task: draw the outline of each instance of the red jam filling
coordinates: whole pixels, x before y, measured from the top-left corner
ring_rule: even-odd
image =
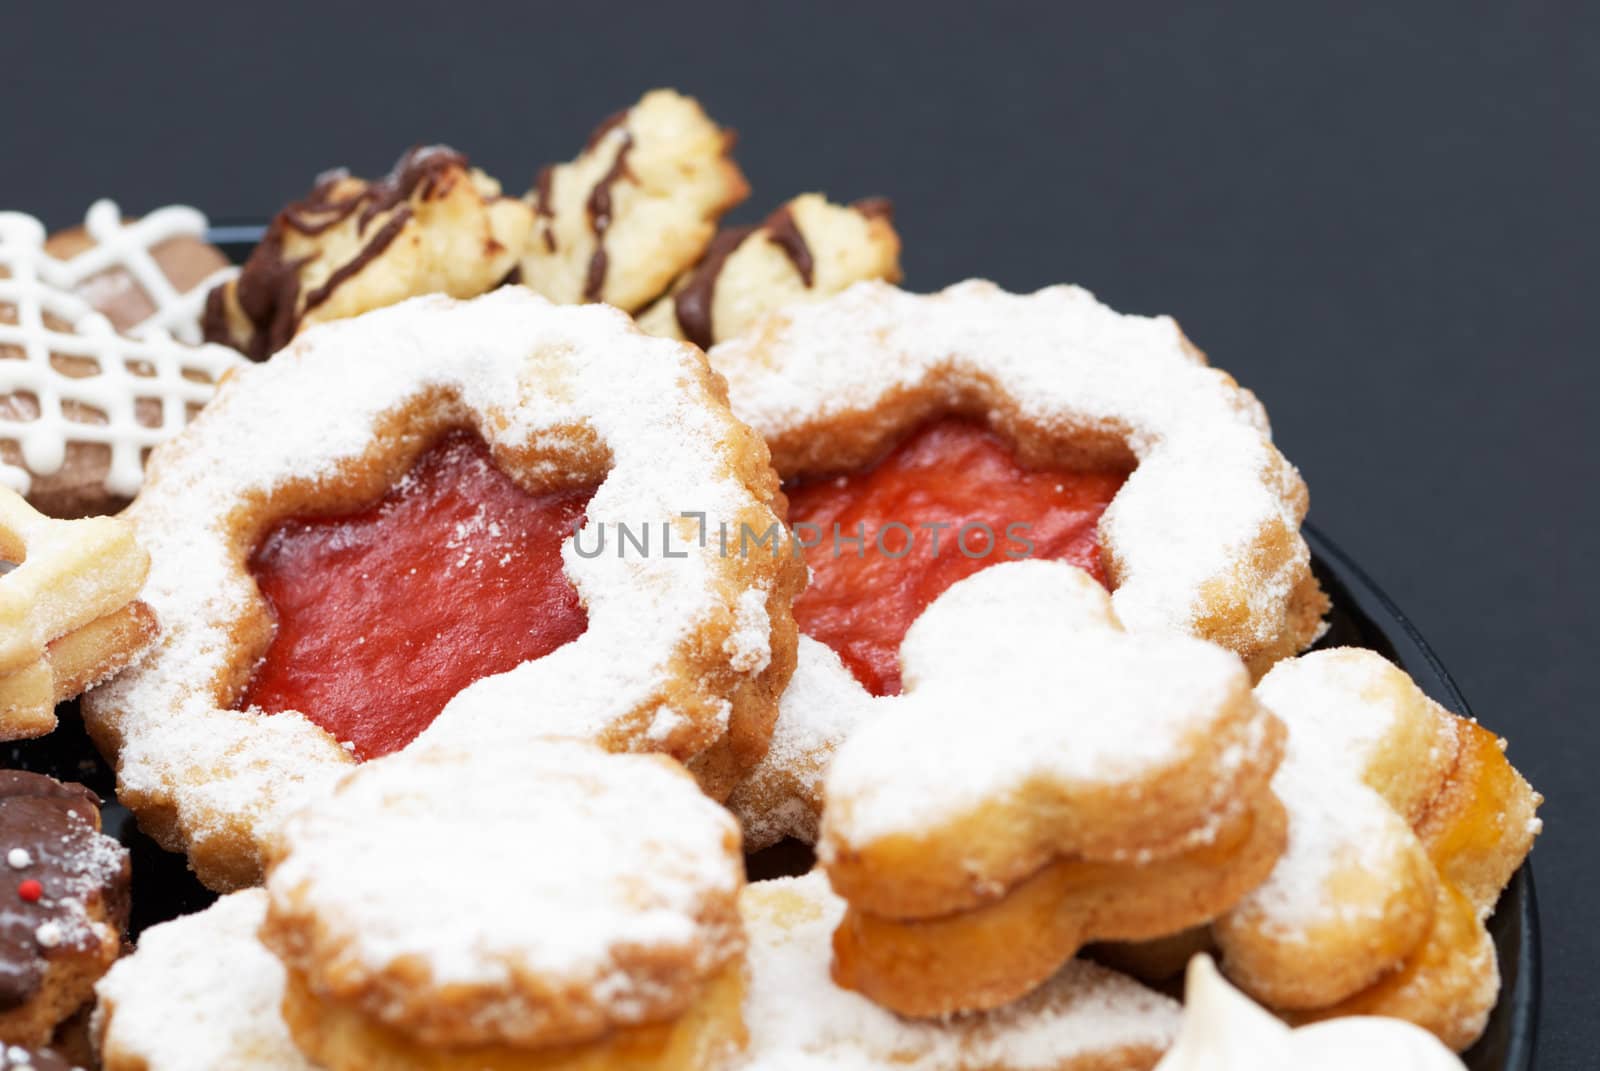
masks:
[[[793,608],[801,631],[834,649],[856,677],[874,695],[898,694],[901,688],[898,648],[911,624],[934,599],[954,583],[995,563],[1026,558],[1061,560],[1079,566],[1106,585],[1097,532],[1099,518],[1129,474],[1126,470],[1042,471],[1022,468],[1003,439],[978,424],[947,418],[924,427],[869,469],[839,477],[787,487],[791,521],[812,571],[811,584]]]
[[[453,432],[425,453],[403,480],[376,504],[347,516],[285,520],[269,532],[249,561],[251,572],[276,615],[276,635],[238,706],[272,712],[299,710],[366,760],[401,749],[426,728],[452,697],[473,682],[550,653],[584,633],[588,618],[562,568],[561,545],[582,522],[593,487],[532,496],[495,467],[486,444],[470,432]]]

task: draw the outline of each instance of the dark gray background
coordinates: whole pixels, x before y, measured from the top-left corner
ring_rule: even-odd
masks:
[[[1125,311],[1174,313],[1194,340],[1268,403],[1281,445],[1310,481],[1314,520],[1357,557],[1427,634],[1487,724],[1510,735],[1512,758],[1545,794],[1548,829],[1535,856],[1546,935],[1544,1069],[1600,1066],[1600,923],[1595,914],[1597,801],[1589,765],[1600,752],[1595,682],[1595,404],[1600,398],[1596,191],[1600,191],[1600,20],[1581,4],[1393,4],[1369,12],[1265,3],[1178,14],[1136,5],[966,5],[952,18],[933,5],[825,4],[764,11],[682,4],[567,7],[406,4],[137,6],[13,5],[0,25],[0,83],[10,117],[0,151],[0,202],[65,226],[97,195],[115,195],[131,212],[186,200],[221,220],[264,217],[334,163],[376,173],[412,142],[447,140],[518,191],[541,163],[570,156],[596,121],[654,85],[677,85],[743,134],[737,154],[756,190],[746,216],[810,188],[844,199],[883,192],[896,199],[910,287],[928,289],[974,274],[1020,289],[1073,280]]]

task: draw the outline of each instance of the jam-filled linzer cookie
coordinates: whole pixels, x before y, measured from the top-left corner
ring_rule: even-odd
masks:
[[[103,201],[91,209],[84,233],[65,247],[75,249],[88,238],[101,243],[64,261],[50,255],[43,226],[29,215],[0,212],[0,483],[24,494],[40,511],[65,518],[116,512],[138,491],[147,451],[178,432],[212,396],[221,377],[242,360],[225,347],[185,345],[196,336],[193,292],[177,293],[179,267],[156,259],[175,243],[189,240],[203,218],[187,209],[165,208],[131,226],[122,226],[114,205]]]
[[[273,849],[262,938],[288,968],[284,1015],[300,1049],[328,1071],[513,1071],[552,1068],[714,1071],[744,1046],[742,963],[744,943],[737,902],[744,875],[737,825],[677,764],[662,756],[618,755],[576,742],[547,742],[516,750],[457,751],[435,747],[377,760],[348,776],[334,793],[289,821]]]
[[[1120,974],[1084,960],[1072,960],[1026,999],[996,1010],[937,1021],[906,1019],[835,983],[830,975],[831,937],[847,909],[819,871],[803,877],[754,883],[743,890],[740,905],[749,944],[745,1016],[750,1035],[748,1059],[740,1071],[778,1071],[793,1066],[825,1071],[892,1071],[909,1067],[925,1071],[1097,1071],[1113,1068],[1126,1071],[1150,1068],[1173,1040],[1179,1015],[1176,1003]]]
[[[1326,601],[1310,571],[1310,554],[1298,530],[1309,503],[1304,482],[1272,444],[1265,414],[1253,396],[1206,362],[1170,319],[1118,315],[1081,289],[1063,286],[1019,296],[975,280],[926,297],[867,281],[823,302],[791,306],[710,352],[712,365],[727,378],[733,409],[766,437],[789,500],[789,521],[813,571],[810,586],[794,607],[805,637],[796,683],[785,696],[770,758],[734,798],[753,848],[788,835],[814,839],[822,769],[854,722],[849,695],[892,695],[900,689],[899,646],[909,626],[951,583],[997,563],[1024,557],[1063,560],[1085,569],[1110,589],[1119,619],[1133,631],[1196,635],[1239,653],[1254,675],[1307,646],[1321,630]]]
[[[84,700],[86,724],[118,768],[119,798],[166,847],[186,851],[201,880],[221,890],[258,882],[262,842],[295,805],[323,792],[353,763],[404,748],[419,734],[486,747],[548,735],[585,737],[615,749],[662,751],[688,763],[709,792],[721,799],[765,750],[781,689],[793,667],[795,632],[789,608],[804,568],[776,543],[723,554],[716,533],[775,529],[778,489],[761,440],[733,417],[702,355],[691,346],[645,336],[614,308],[554,306],[522,288],[509,287],[469,303],[433,296],[311,330],[269,362],[240,369],[185,434],[153,456],[146,488],[128,511],[153,559],[146,597],[164,625],[164,640],[132,670]]]
[[[848,909],[834,937],[834,979],[903,1015],[929,1017],[999,1007],[1039,987],[1090,939],[1153,939],[1218,917],[1266,877],[1284,846],[1284,810],[1267,786],[1281,752],[1282,727],[1252,695],[1250,677],[1237,655],[1194,637],[1125,632],[1115,619],[1107,592],[1084,572],[1062,563],[1036,561],[1003,564],[952,585],[913,625],[901,650],[906,690],[898,697],[874,700],[880,707],[840,748],[828,773],[818,857]]]
[[[0,741],[37,737],[56,727],[55,707],[130,664],[152,641],[157,630],[153,613],[138,598],[149,569],[149,557],[136,541],[132,525],[121,519],[104,517],[63,520],[44,517],[13,492],[0,488],[0,559],[16,565],[0,577]]]
[[[0,1044],[44,1046],[57,1026],[90,1000],[93,986],[120,953],[127,922],[130,871],[128,855],[116,841],[100,832],[99,800],[85,787],[22,771],[0,770]]]
[[[701,258],[723,213],[743,199],[749,190],[743,175],[728,155],[734,134],[718,127],[694,100],[670,90],[655,90],[599,125],[574,161],[542,169],[526,199],[536,218],[520,264],[520,282],[558,303],[603,301],[633,313],[661,295],[677,277]]]
[[[368,182],[339,169],[321,177],[305,200],[290,205],[276,216],[239,276],[209,292],[203,324],[207,340],[229,345],[260,362],[282,348],[305,326],[347,318],[415,296],[437,293],[460,298],[478,296],[500,285],[514,268],[532,225],[531,213],[521,201],[502,196],[498,183],[445,146],[426,146],[405,152],[386,177]]]

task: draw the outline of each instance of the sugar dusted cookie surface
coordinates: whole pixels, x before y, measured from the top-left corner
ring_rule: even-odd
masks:
[[[952,414],[979,417],[1013,445],[1022,462],[1039,468],[1137,464],[1100,522],[1100,539],[1119,617],[1131,630],[1188,633],[1238,652],[1258,676],[1278,659],[1303,649],[1320,633],[1325,601],[1309,571],[1309,552],[1298,530],[1309,503],[1304,483],[1271,442],[1265,413],[1254,397],[1204,360],[1171,319],[1119,315],[1077,287],[1057,286],[1029,295],[1009,295],[988,282],[968,281],[931,296],[916,296],[879,282],[863,282],[828,300],[776,312],[743,336],[714,348],[711,363],[727,380],[734,411],[767,438],[778,473],[786,480],[842,473],[870,464],[919,425]]]
[[[744,951],[736,900],[744,879],[736,824],[678,765],[663,757],[612,755],[588,745],[553,742],[513,751],[416,751],[369,762],[286,826],[276,846],[267,886],[270,904],[262,938],[282,957],[307,1003],[352,1013],[419,1046],[505,1045],[530,1049],[597,1042],[614,1030],[666,1023],[688,1013]]]
[[[835,979],[907,1015],[930,1016],[998,1007],[1042,983],[1088,940],[1173,933],[1221,914],[1268,873],[1282,846],[1282,810],[1266,786],[1280,755],[1282,728],[1252,696],[1249,674],[1235,655],[1200,639],[1123,632],[1104,589],[1080,570],[1050,561],[1000,564],[952,586],[914,624],[901,649],[906,691],[887,700],[840,746],[827,773],[819,859],[850,908],[835,937]]]
[[[135,952],[121,962],[95,987],[100,1002],[91,1029],[105,1071],[219,1071],[317,1071],[295,1046],[282,1019],[285,969],[256,938],[265,915],[267,896],[259,888],[229,895],[205,910],[146,930]]]
[[[725,229],[715,237],[702,259],[675,284],[671,292],[639,315],[641,328],[651,334],[686,339],[707,350],[715,343],[744,333],[765,314],[788,305],[824,299],[868,278],[899,282],[899,242],[886,201],[872,201],[846,206],[832,204],[819,194],[805,194],[788,201],[758,226]]]
[[[1261,681],[1256,694],[1288,727],[1287,757],[1272,782],[1290,815],[1288,846],[1268,880],[1215,925],[1226,973],[1249,994],[1295,1019],[1356,1014],[1390,1015],[1416,1022],[1459,1051],[1480,1035],[1500,987],[1493,946],[1483,922],[1541,828],[1535,812],[1541,799],[1503,757],[1504,743],[1476,724],[1451,714],[1425,696],[1404,673],[1371,651],[1335,648],[1283,663]]]
[[[355,761],[340,742],[301,715],[234,709],[274,631],[270,611],[243,563],[272,524],[293,516],[350,513],[378,500],[445,434],[467,428],[486,443],[497,465],[529,493],[594,485],[583,528],[561,543],[561,565],[588,612],[583,635],[542,658],[475,681],[451,698],[421,738],[486,746],[517,745],[543,733],[597,740],[612,748],[662,751],[690,763],[708,790],[721,798],[766,749],[780,689],[794,666],[791,601],[803,566],[773,549],[731,556],[695,539],[700,512],[709,524],[765,530],[776,524],[777,488],[761,442],[731,416],[701,355],[691,347],[642,335],[616,309],[554,306],[521,288],[508,287],[469,303],[428,297],[311,330],[270,362],[242,368],[183,437],[153,458],[149,484],[129,513],[152,555],[148,600],[165,626],[164,639],[138,667],[88,698],[83,708],[92,733],[118,764],[119,796],[170,849],[185,850],[203,881],[222,890],[258,882],[263,841],[299,804],[322,793]],[[617,553],[618,527],[649,525],[656,553]],[[672,526],[672,554],[661,553],[662,525]]]
[[[416,296],[437,293],[459,298],[477,297],[501,284],[514,267],[531,227],[531,214],[519,200],[503,197],[496,181],[470,166],[464,156],[444,146],[426,146],[405,152],[387,176],[370,182],[338,169],[321,177],[305,200],[290,205],[276,216],[239,277],[211,290],[205,310],[204,331],[207,340],[229,345],[260,362],[281,349],[306,325],[343,319]]]
[[[661,295],[678,275],[699,260],[715,232],[718,218],[748,193],[744,177],[728,155],[734,136],[709,119],[696,101],[669,90],[655,90],[596,129],[577,159],[542,170],[527,198],[536,220],[521,261],[521,283],[558,303],[602,301],[633,312]]]
[[[749,941],[746,1017],[750,1031],[747,1071],[813,1068],[879,1069],[914,1068],[920,1071],[957,1071],[977,1067],[1001,1071],[1075,1071],[1082,1068],[1149,1068],[1176,1035],[1177,1004],[1115,972],[1073,959],[1033,994],[1005,1008],[937,1022],[908,1020],[835,983],[829,973],[830,937],[845,913],[845,903],[829,890],[824,874],[816,871],[806,877],[762,882],[746,888],[740,901]]]

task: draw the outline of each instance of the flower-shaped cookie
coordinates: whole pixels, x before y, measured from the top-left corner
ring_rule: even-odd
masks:
[[[1288,728],[1287,754],[1272,784],[1289,814],[1289,844],[1270,877],[1213,927],[1226,972],[1245,992],[1295,1020],[1373,1013],[1409,1019],[1460,1050],[1479,1037],[1500,986],[1493,945],[1482,921],[1529,850],[1541,826],[1534,813],[1541,799],[1503,756],[1504,742],[1474,722],[1455,716],[1428,698],[1406,674],[1369,650],[1341,649],[1315,653],[1279,665],[1260,682],[1256,695]]]
[[[1193,637],[1126,634],[1116,620],[1107,593],[1085,573],[1057,562],[1001,564],[954,585],[922,614],[901,647],[905,686],[845,742],[828,773],[819,857],[850,909],[835,936],[835,979],[906,1015],[931,1016],[1003,1005],[1043,983],[1087,940],[1169,934],[1217,916],[1266,877],[1283,844],[1283,812],[1267,786],[1280,754],[1282,726],[1252,697],[1250,675],[1236,655]]]

